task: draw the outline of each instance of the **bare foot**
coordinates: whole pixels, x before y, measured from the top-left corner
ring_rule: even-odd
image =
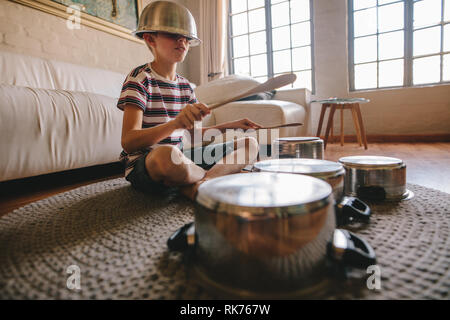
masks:
[[[184,186],[179,188],[181,193],[182,194],[188,198],[193,201],[195,201],[197,194],[198,189],[201,184],[206,181],[206,179],[202,179],[202,180],[196,182],[192,184]]]

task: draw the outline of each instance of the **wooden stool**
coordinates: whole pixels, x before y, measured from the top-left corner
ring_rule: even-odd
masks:
[[[340,142],[342,147],[344,143],[343,117],[345,108],[351,110],[356,133],[357,139],[360,146],[363,144],[365,149],[368,149],[366,136],[361,113],[360,109],[359,102],[369,102],[369,100],[363,99],[332,99],[332,100],[328,100],[312,101],[315,102],[321,102],[322,105],[317,134],[315,135],[320,136],[321,131],[326,109],[330,108],[324,141],[324,149],[326,147],[330,133],[331,131],[331,140],[333,137],[333,119],[336,109],[341,109],[340,127],[341,125],[340,138]],[[340,101],[338,102],[331,101],[333,100]]]

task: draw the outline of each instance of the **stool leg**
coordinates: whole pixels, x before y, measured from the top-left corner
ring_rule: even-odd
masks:
[[[344,113],[344,106],[346,105],[342,105],[340,106],[341,110],[341,115],[340,120],[341,130],[340,134],[341,146],[345,145],[344,144],[344,128],[343,130],[344,124],[344,119],[343,121]]]
[[[330,133],[329,139],[330,137],[330,142],[332,142],[333,144],[334,140],[334,118],[331,124]]]
[[[320,137],[321,129],[322,129],[323,121],[328,104],[322,104],[320,117],[318,127],[316,136],[319,137]]]
[[[333,123],[333,117],[335,112],[336,106],[335,104],[330,104],[331,108],[329,114],[327,126],[325,135],[324,144],[324,149],[325,149],[327,144],[328,138],[330,131],[331,128]]]
[[[351,106],[351,108],[352,116],[355,128],[357,139],[359,146],[362,146],[362,142],[360,130],[358,122],[358,117],[355,109],[354,104],[353,104],[349,106]]]
[[[366,134],[365,133],[365,129],[363,124],[362,115],[361,113],[359,104],[355,104],[356,111],[358,116],[359,123],[361,131],[362,138],[364,145],[365,149],[368,149],[367,142]]]

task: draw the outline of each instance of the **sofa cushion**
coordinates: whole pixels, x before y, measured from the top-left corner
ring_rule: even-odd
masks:
[[[272,99],[275,94],[276,94],[276,90],[271,90],[273,91],[269,91],[258,93],[254,95],[242,98],[236,101],[245,101],[264,100],[268,100]]]
[[[5,84],[22,86],[45,89],[56,89],[87,92],[95,93],[105,95],[114,98],[118,98],[126,75],[119,73],[106,70],[87,67],[64,62],[40,58],[4,51],[0,51],[0,70],[2,70],[0,77],[0,84]]]
[[[56,89],[87,92],[99,94],[114,98],[118,98],[120,95],[123,83],[126,77],[126,75],[106,70],[82,66],[58,61],[50,60],[49,63]]]
[[[48,60],[4,51],[0,51],[0,70],[3,70],[0,74],[0,84],[16,85],[21,86],[25,86],[37,88],[56,89],[51,70],[49,65]]]
[[[13,179],[101,164],[116,162],[122,149],[120,144],[121,134],[122,112],[116,108],[117,99],[92,93],[74,92],[60,90],[40,89],[7,85],[0,85],[0,144],[2,148],[0,155],[0,181]]]
[[[239,75],[231,75],[226,77],[215,80],[199,86],[194,89],[197,99],[201,102],[207,104],[211,104],[223,101],[238,95],[255,87],[261,83],[256,80],[250,77]]]
[[[230,103],[213,111],[217,123],[224,123],[238,119],[247,118],[263,126],[268,127],[297,122],[301,123],[305,123],[306,119],[306,112],[304,107],[295,103],[286,101],[272,100],[262,100],[258,101],[239,101]],[[254,137],[257,138],[258,142],[264,144],[271,144],[274,139],[278,137],[297,136],[305,135],[305,129],[303,125],[297,127],[290,127],[278,129],[264,130],[257,130]],[[216,142],[223,142],[217,139]]]

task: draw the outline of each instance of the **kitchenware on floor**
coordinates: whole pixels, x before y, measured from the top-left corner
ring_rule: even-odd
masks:
[[[168,242],[169,248],[190,253],[193,269],[217,289],[241,296],[249,296],[267,293],[272,296],[279,294],[294,293],[300,289],[314,287],[323,282],[329,272],[329,261],[338,261],[333,256],[343,256],[335,253],[334,248],[341,248],[337,242],[330,247],[329,243],[341,239],[335,236],[335,209],[331,186],[322,180],[304,175],[262,172],[234,174],[205,181],[199,188],[195,208],[195,232],[192,224],[185,226],[171,237]],[[180,244],[184,240],[193,239],[194,245]],[[359,251],[350,245],[346,250],[353,250],[357,256]],[[364,259],[374,250],[365,249]],[[376,260],[373,253],[371,264]],[[338,263],[346,263],[344,258]]]
[[[270,159],[257,162],[253,165],[252,172],[264,172],[283,173],[302,174],[318,178],[327,182],[331,185],[336,203],[336,215],[337,225],[340,226],[353,222],[369,222],[371,213],[369,206],[357,198],[344,196],[344,181],[345,171],[341,163],[316,159],[303,159],[291,158],[289,159]]]
[[[381,156],[349,156],[338,159],[342,163],[346,171],[344,186],[344,191],[347,196],[356,196],[361,199],[375,201],[391,201],[406,200],[410,199],[414,196],[413,192],[406,189],[406,165],[401,159]]]
[[[274,90],[292,83],[296,80],[297,76],[294,74],[283,74],[269,79],[265,82],[243,93],[230,98],[218,103],[212,104],[208,106],[211,111],[222,106],[228,103],[262,92]]]
[[[323,159],[324,157],[324,149],[323,140],[317,137],[282,137],[274,140],[273,145],[272,157],[277,158],[300,158]]]

